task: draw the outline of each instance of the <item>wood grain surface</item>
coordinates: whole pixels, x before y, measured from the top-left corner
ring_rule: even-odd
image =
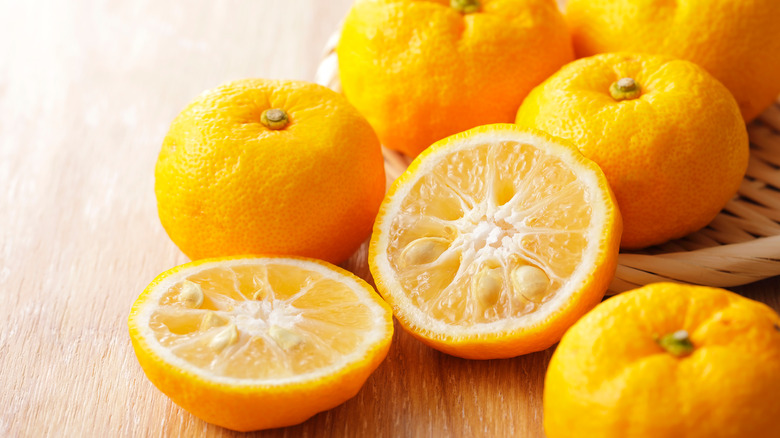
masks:
[[[187,260],[169,240],[157,218],[153,186],[153,168],[159,148],[171,120],[194,96],[223,82],[244,77],[312,79],[325,41],[348,9],[351,0],[123,1],[7,1],[0,1],[0,300],[0,436],[231,436],[239,434],[202,422],[173,404],[146,379],[131,349],[125,321],[135,297],[157,274]],[[543,436],[541,400],[544,372],[553,349],[509,360],[467,361],[433,351],[398,330],[388,357],[355,398],[298,426],[258,433],[268,437],[359,436]],[[780,309],[780,279],[776,278],[734,290]],[[367,278],[364,248],[344,266]]]

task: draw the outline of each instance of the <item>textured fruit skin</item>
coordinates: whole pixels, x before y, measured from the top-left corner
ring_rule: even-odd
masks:
[[[516,121],[519,125],[537,128],[573,142],[588,157],[600,165],[615,193],[624,221],[622,248],[641,248],[684,236],[707,225],[736,193],[746,172],[749,153],[747,130],[735,101],[727,89],[704,70],[692,63],[663,56],[624,53],[598,55],[572,62],[531,92],[518,112]],[[643,91],[637,99],[617,101],[610,96],[609,85],[624,77],[634,78]]]
[[[371,374],[385,358],[391,344],[393,329],[392,315],[389,307],[364,280],[343,269],[318,260],[295,257],[282,257],[286,259],[297,259],[319,264],[353,279],[363,286],[379,305],[387,309],[386,326],[388,335],[369,351],[363,359],[339,370],[326,378],[317,381],[305,380],[295,384],[277,385],[228,385],[210,381],[172,365],[156,354],[142,334],[136,318],[141,309],[141,305],[160,282],[179,271],[214,261],[250,257],[272,258],[274,256],[240,256],[200,260],[178,266],[159,275],[142,293],[133,306],[128,321],[130,337],[137,358],[148,379],[174,402],[189,412],[207,422],[238,431],[249,431],[282,427],[298,424],[318,413],[338,406],[356,395]]]
[[[745,120],[750,121],[773,102],[780,92],[780,25],[780,2],[775,0],[629,0],[568,0],[566,10],[566,18],[571,29],[575,50],[578,57],[590,56],[599,53],[626,51],[665,54],[697,63],[722,82],[735,96]]]
[[[421,153],[392,185],[388,191],[377,216],[369,248],[369,266],[379,292],[393,309],[393,313],[405,331],[430,347],[451,355],[468,359],[488,359],[509,358],[547,349],[560,340],[565,331],[581,317],[601,301],[614,276],[617,265],[622,222],[615,198],[603,173],[597,165],[580,154],[574,145],[543,132],[510,124],[494,124],[475,128],[439,141]],[[503,131],[511,133],[529,134],[554,144],[559,153],[572,154],[583,165],[591,169],[608,207],[605,217],[604,229],[594,267],[580,289],[574,292],[565,304],[541,323],[510,332],[498,332],[477,336],[460,337],[433,332],[426,327],[415,322],[399,304],[398,296],[402,293],[389,287],[379,263],[386,248],[381,246],[384,222],[392,221],[393,215],[390,205],[397,191],[414,180],[415,174],[428,157],[456,146],[461,142],[476,141],[481,134],[499,134]]]
[[[376,131],[383,145],[413,157],[438,140],[476,126],[491,123],[510,122],[523,99],[532,88],[573,58],[570,36],[564,20],[553,0],[482,0],[482,12],[464,15],[450,6],[450,0],[425,1],[413,0],[363,0],[356,3],[346,17],[338,47],[339,73],[344,95],[364,114]]]
[[[767,438],[780,436],[780,403],[776,400],[780,389],[780,316],[767,306],[721,289],[666,283],[656,283],[606,300],[581,319],[564,335],[549,364],[544,386],[544,426],[547,437],[660,438],[672,437],[741,438]],[[687,330],[694,345],[693,354],[678,358],[665,352],[656,342],[654,336],[661,336],[682,329]]]
[[[322,86],[303,82],[250,79],[231,82],[202,94],[175,118],[164,141],[157,163],[155,187],[160,220],[173,241],[191,259],[253,253],[301,255],[339,263],[351,255],[368,236],[385,189],[385,177],[380,145],[370,125],[342,96]],[[283,109],[288,114],[289,124],[281,130],[271,130],[260,122],[262,112],[271,108]]]

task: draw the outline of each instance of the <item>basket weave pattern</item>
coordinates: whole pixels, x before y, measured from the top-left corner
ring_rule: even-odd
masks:
[[[621,252],[615,277],[610,287],[610,293],[617,293],[653,282],[668,281],[722,287],[742,285],[780,274],[780,101],[776,101],[774,105],[766,110],[758,119],[747,126],[752,147],[748,170],[736,197],[732,199],[708,226],[683,238],[636,252]],[[316,82],[339,92],[341,88],[338,76],[338,62],[335,51],[338,40],[338,32],[328,40],[323,58],[316,75]],[[412,159],[397,152],[383,148],[388,183],[393,182],[407,167]]]

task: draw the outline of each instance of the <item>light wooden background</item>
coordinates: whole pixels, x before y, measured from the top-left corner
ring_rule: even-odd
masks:
[[[132,352],[126,327],[127,312],[139,292],[159,273],[187,261],[165,234],[157,218],[153,188],[153,168],[161,142],[172,118],[198,93],[226,81],[246,77],[312,79],[325,41],[347,10],[351,0],[110,1],[0,0],[0,408],[0,436],[231,436],[235,433],[204,423],[171,403],[146,380]],[[541,397],[544,372],[552,350],[508,360],[479,362],[456,359],[426,348],[403,333],[398,333],[387,358],[356,398],[301,425],[258,434],[262,436],[541,436]],[[736,290],[780,309],[780,281],[776,278]],[[360,256],[348,265],[363,276],[367,271]]]

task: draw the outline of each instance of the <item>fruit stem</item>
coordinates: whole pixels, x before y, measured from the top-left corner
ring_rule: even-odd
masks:
[[[467,14],[479,12],[481,8],[481,4],[479,0],[450,0],[450,6],[455,9],[462,13]]]
[[[632,78],[626,77],[620,79],[617,81],[612,83],[609,90],[611,95],[615,100],[620,101],[630,99],[635,99],[641,95],[641,88],[637,82]]]
[[[268,109],[263,112],[261,116],[261,123],[270,129],[274,130],[278,130],[283,128],[287,125],[289,121],[287,113],[283,110],[279,109]]]
[[[686,330],[679,330],[672,333],[665,335],[660,338],[656,337],[656,342],[668,353],[678,357],[686,356],[692,353],[694,349],[694,345],[690,339],[689,334]]]

